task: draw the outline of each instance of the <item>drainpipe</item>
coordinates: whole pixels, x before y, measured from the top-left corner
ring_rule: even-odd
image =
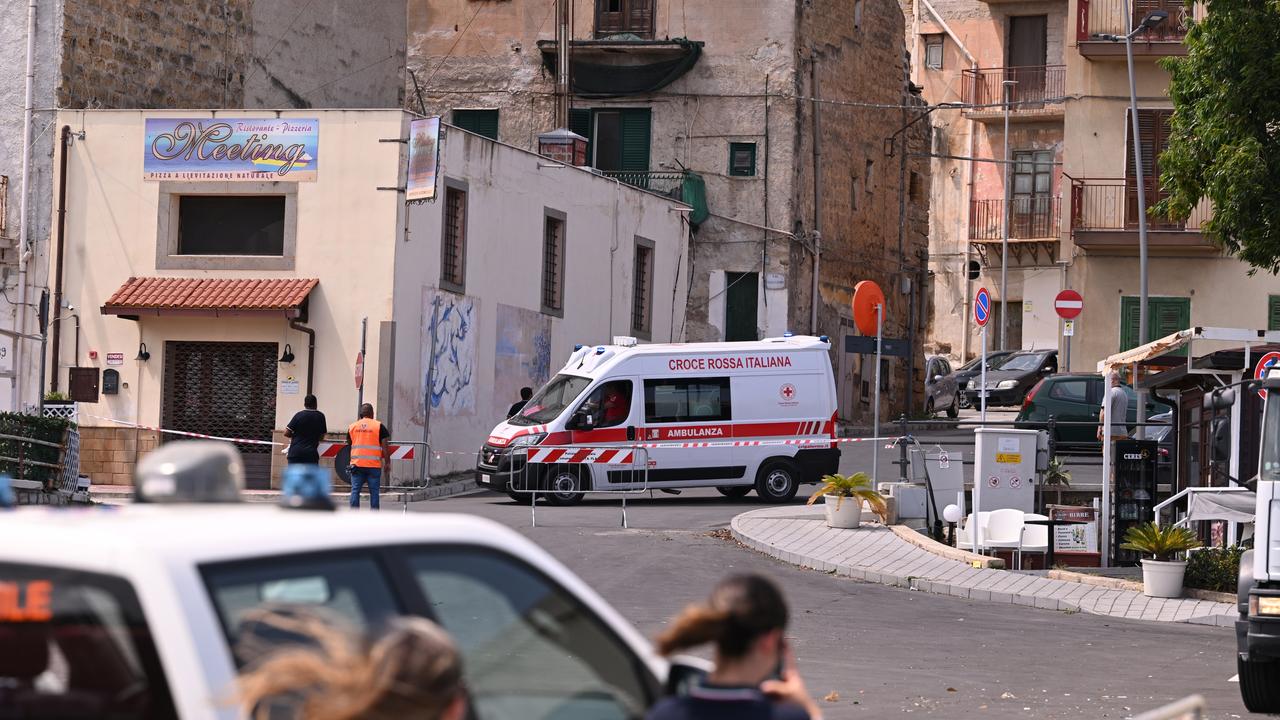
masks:
[[[71,133],[70,125],[64,125],[61,130],[60,141],[58,208],[56,235],[56,266],[54,278],[53,308],[52,313],[55,317],[61,313],[63,296],[63,280],[66,210],[67,180],[67,159]],[[61,339],[60,323],[54,322],[52,330],[52,345],[50,391],[55,393],[59,388],[60,343]]]
[[[13,409],[20,412],[23,408],[22,400],[23,354],[23,341],[26,334],[27,314],[27,267],[31,233],[28,221],[28,203],[30,191],[30,168],[32,149],[31,133],[34,107],[33,101],[35,38],[37,10],[37,0],[29,0],[27,19],[27,45],[21,171],[21,193],[19,215],[20,234],[19,261],[18,335],[14,342],[15,351],[13,389]]]
[[[302,324],[298,319],[291,319],[289,323],[289,327],[300,332],[307,334],[309,339],[308,344],[307,374],[306,379],[306,394],[313,394],[314,365],[315,353],[315,330]]]
[[[818,335],[819,276],[821,256],[821,203],[822,199],[821,184],[821,157],[819,127],[820,123],[820,108],[817,76],[816,71],[817,57],[815,52],[811,58],[810,69],[812,97],[813,175],[814,214],[813,225],[813,259],[811,299],[811,319],[810,330],[813,335]]]

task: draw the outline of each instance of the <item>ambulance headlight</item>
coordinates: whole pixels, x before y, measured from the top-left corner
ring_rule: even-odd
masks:
[[[512,441],[509,447],[514,448],[525,446],[535,446],[542,442],[548,433],[533,433],[516,437]]]
[[[998,383],[997,389],[1002,390],[1011,389],[1017,386],[1017,380],[1005,380]]]

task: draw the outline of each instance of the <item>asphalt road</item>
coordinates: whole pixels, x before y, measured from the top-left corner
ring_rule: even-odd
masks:
[[[774,577],[786,590],[794,618],[788,633],[798,655],[801,672],[814,696],[824,698],[827,718],[870,718],[906,713],[951,718],[1124,718],[1196,692],[1207,697],[1212,719],[1247,716],[1234,683],[1234,635],[1227,629],[1118,620],[956,599],[868,584],[794,567],[745,549],[724,536],[731,517],[759,505],[753,498],[730,502],[709,489],[662,496],[628,501],[629,529],[621,529],[618,501],[596,498],[574,508],[539,507],[537,528],[530,525],[530,510],[501,495],[483,493],[415,504],[414,512],[468,512],[504,523],[537,542],[572,569],[648,635],[653,636],[684,604],[703,598],[720,577],[733,572],[762,572]]]

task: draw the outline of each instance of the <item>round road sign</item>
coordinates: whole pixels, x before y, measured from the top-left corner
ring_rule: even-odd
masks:
[[[1254,375],[1254,379],[1259,380],[1264,379],[1267,375],[1269,370],[1273,368],[1280,367],[1280,352],[1272,352],[1267,353],[1260,357],[1255,369]],[[1258,395],[1264,399],[1267,397],[1267,390],[1259,390]]]
[[[984,326],[990,321],[992,304],[990,295],[988,291],[985,287],[980,287],[977,292],[974,299],[973,312],[975,322],[980,326]]]
[[[355,369],[354,374],[355,386],[357,390],[362,389],[363,385],[365,368],[364,363],[364,352],[358,352],[355,361]]]
[[[1083,306],[1083,298],[1078,292],[1069,289],[1061,291],[1055,298],[1054,307],[1059,317],[1069,320],[1077,317],[1082,312]]]
[[[862,334],[868,336],[877,336],[877,306],[884,308],[885,304],[885,297],[878,284],[870,280],[859,281],[855,286],[852,307],[855,324]],[[885,312],[882,308],[881,315]]]

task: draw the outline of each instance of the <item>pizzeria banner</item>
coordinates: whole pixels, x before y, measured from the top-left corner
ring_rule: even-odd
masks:
[[[315,181],[318,169],[319,119],[279,118],[197,118],[147,118],[145,126],[144,180],[206,181]]]

